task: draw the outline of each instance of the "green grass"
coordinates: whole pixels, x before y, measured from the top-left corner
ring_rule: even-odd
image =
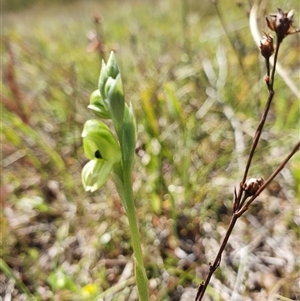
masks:
[[[239,185],[251,140],[267,96],[263,80],[265,70],[257,48],[251,37],[247,16],[247,7],[238,7],[230,2],[219,5],[226,32],[211,2],[187,1],[187,12],[183,13],[182,1],[80,1],[49,3],[45,1],[19,11],[5,11],[2,18],[2,55],[3,73],[1,86],[2,176],[3,213],[1,217],[1,279],[7,287],[12,284],[15,301],[23,295],[30,301],[30,294],[38,300],[96,300],[101,296],[107,300],[136,300],[130,267],[132,256],[126,215],[111,181],[96,194],[84,193],[79,175],[85,162],[80,137],[84,122],[93,115],[87,109],[90,93],[96,89],[101,65],[98,52],[86,52],[88,44],[86,34],[95,28],[92,17],[98,13],[102,18],[101,26],[107,57],[110,50],[114,48],[122,74],[127,101],[131,101],[136,113],[141,150],[135,160],[134,189],[148,276],[151,281],[151,300],[179,300],[184,291],[199,284],[209,261],[213,260],[227,225],[231,210],[233,186]],[[293,262],[299,248],[299,166],[300,158],[298,153],[237,225],[217,276],[223,285],[221,291],[216,287],[217,279],[207,293],[214,300],[230,300],[230,295],[224,295],[225,288],[233,289],[241,263],[247,265],[240,291],[243,300],[261,300],[272,294],[297,300],[296,280],[299,263]],[[263,138],[256,153],[250,175],[267,178],[299,138],[299,101],[278,76],[275,85],[275,99]],[[299,89],[299,34],[285,38],[279,59]],[[268,12],[273,12],[278,7],[295,9],[295,26],[300,22],[300,8],[295,0],[290,3],[277,1],[268,4]],[[243,134],[245,150],[239,154],[229,113],[233,112]],[[238,251],[250,244],[246,260],[241,262]],[[178,253],[180,249],[187,253],[181,259]],[[264,282],[265,274],[271,279],[269,283]],[[267,30],[261,18],[261,30]],[[13,71],[16,80],[10,79]]]

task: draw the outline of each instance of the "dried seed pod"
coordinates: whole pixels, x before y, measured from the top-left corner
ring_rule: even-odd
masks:
[[[270,34],[264,33],[265,34],[262,39],[261,38],[259,49],[260,47],[261,53],[267,60],[272,55],[274,51],[273,38]]]
[[[267,26],[273,31],[275,31],[278,39],[279,44],[287,35],[295,33],[300,31],[299,29],[297,29],[293,28],[293,20],[294,12],[295,11],[291,10],[287,13],[283,12],[279,7],[277,13],[274,13],[269,15],[273,18],[270,20],[266,17]]]
[[[263,184],[264,182],[263,178],[251,178],[244,183],[242,187],[244,191],[245,191],[248,196],[250,196],[254,195]]]

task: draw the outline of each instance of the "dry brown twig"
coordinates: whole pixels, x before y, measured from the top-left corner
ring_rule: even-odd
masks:
[[[222,243],[213,263],[209,263],[209,273],[205,280],[199,285],[195,300],[196,301],[201,301],[203,297],[212,276],[219,266],[221,261],[222,254],[226,246],[233,229],[237,221],[248,209],[253,202],[267,186],[280,172],[295,153],[300,150],[300,141],[297,142],[294,147],[286,157],[269,177],[265,182],[262,178],[255,178],[247,179],[253,157],[264,127],[275,93],[273,88],[278,55],[281,43],[286,36],[291,34],[300,32],[300,29],[293,28],[293,19],[294,11],[292,10],[287,13],[278,8],[278,13],[270,14],[271,20],[266,17],[267,27],[276,33],[277,46],[274,46],[272,37],[269,33],[265,33],[260,43],[260,51],[265,60],[267,72],[265,79],[268,91],[268,97],[266,105],[256,131],[249,154],[248,159],[238,191],[234,190],[233,205],[233,211],[230,223]],[[275,49],[273,68],[270,70],[270,58],[274,51]]]

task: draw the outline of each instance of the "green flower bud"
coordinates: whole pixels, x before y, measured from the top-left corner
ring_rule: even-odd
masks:
[[[104,103],[99,90],[96,90],[91,94],[90,99],[90,105],[87,107],[90,109],[99,117],[105,119],[110,119],[111,117],[109,112],[107,109],[107,108]]]
[[[125,106],[125,102],[123,88],[122,82],[120,74],[119,73],[115,80],[114,79],[111,83],[106,100],[106,103],[111,116],[118,135],[120,135],[121,130],[123,123]]]
[[[99,91],[103,101],[98,101],[102,105],[106,107],[106,110],[113,121],[117,134],[120,139],[124,115],[124,111],[125,103],[124,94],[121,77],[114,54],[112,51],[108,61],[106,65],[103,61],[101,71],[99,79]],[[102,108],[99,108],[99,104],[96,111],[101,114],[106,111]],[[99,94],[98,97],[99,100]]]
[[[98,86],[101,96],[103,100],[106,98],[105,90],[105,86],[107,81],[109,77],[107,71],[106,65],[104,61],[102,61],[102,65],[99,78]]]
[[[108,59],[106,67],[108,76],[113,78],[115,79],[120,72],[116,61],[115,56],[113,51],[111,51],[109,59]]]
[[[109,84],[106,88],[106,84],[109,78],[114,79],[116,79],[117,75],[120,73],[116,61],[115,57],[113,52],[112,51],[106,65],[104,61],[102,61],[102,65],[99,78],[98,87],[102,97],[105,101],[109,88]]]

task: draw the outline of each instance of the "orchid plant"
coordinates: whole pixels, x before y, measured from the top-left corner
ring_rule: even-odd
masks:
[[[85,155],[90,161],[83,167],[82,174],[82,179],[83,185],[86,191],[94,192],[105,184],[112,173],[118,193],[128,216],[135,262],[135,274],[139,297],[141,301],[148,301],[148,282],[144,266],[141,244],[134,204],[132,185],[132,168],[135,151],[137,135],[135,118],[131,104],[128,105],[125,101],[121,76],[114,54],[112,51],[106,65],[103,60],[98,85],[98,89],[91,94],[89,107],[100,119],[94,119],[86,121],[82,134],[84,151]],[[111,119],[116,135],[112,131],[101,119]]]

